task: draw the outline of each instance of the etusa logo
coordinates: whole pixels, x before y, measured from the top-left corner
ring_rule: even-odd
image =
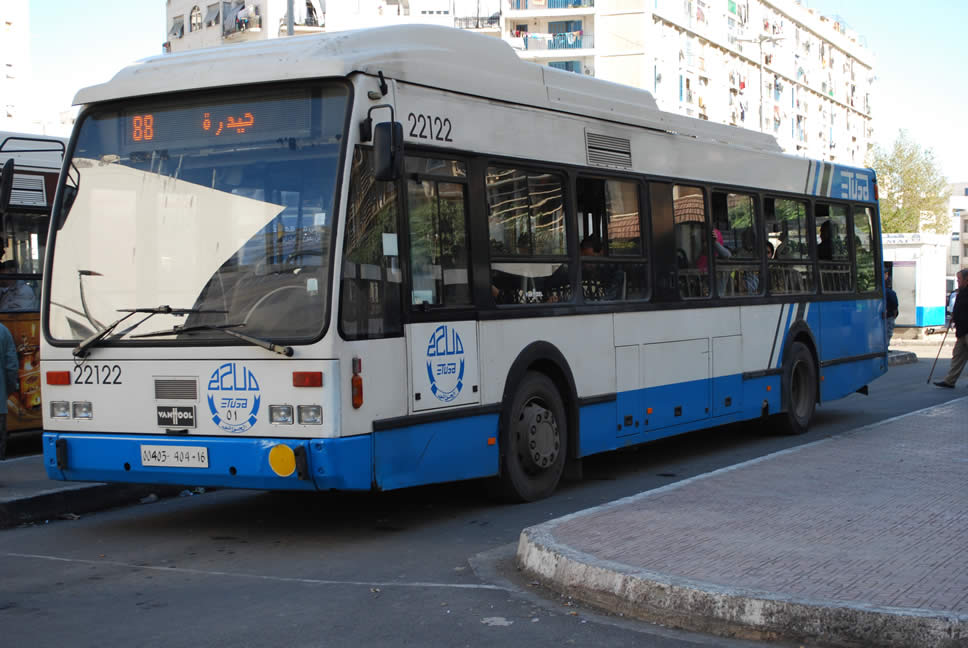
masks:
[[[253,372],[240,363],[225,363],[213,372],[208,383],[208,392],[207,399],[213,422],[221,429],[231,433],[241,434],[247,431],[256,423],[261,399],[260,387]]]
[[[434,331],[429,340],[427,350],[427,360],[426,365],[432,393],[441,401],[446,403],[455,400],[459,395],[463,386],[463,377],[465,368],[464,349],[461,339],[456,330],[445,325],[441,325]]]

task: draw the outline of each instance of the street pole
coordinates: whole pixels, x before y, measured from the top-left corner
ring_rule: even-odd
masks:
[[[287,0],[287,36],[294,36],[294,0]]]

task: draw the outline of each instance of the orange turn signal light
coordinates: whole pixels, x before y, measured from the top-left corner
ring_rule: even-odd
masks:
[[[69,371],[48,371],[46,374],[46,383],[49,385],[69,385],[71,384]]]
[[[363,403],[363,383],[360,374],[352,375],[351,382],[352,403],[353,409],[359,409]]]
[[[307,372],[303,371],[294,371],[292,374],[292,383],[294,387],[322,387],[323,383],[323,375],[321,371],[311,371]]]

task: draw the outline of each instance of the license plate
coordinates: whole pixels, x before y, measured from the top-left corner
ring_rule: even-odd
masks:
[[[145,445],[140,445],[142,466],[156,466],[190,468],[209,468],[207,448],[202,446]]]

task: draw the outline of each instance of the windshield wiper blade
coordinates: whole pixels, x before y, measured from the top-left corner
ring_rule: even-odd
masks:
[[[246,326],[243,322],[217,325],[211,324],[203,324],[188,326],[175,326],[168,330],[130,336],[134,338],[144,338],[205,331],[219,331],[270,351],[292,358],[294,352],[291,346],[276,344],[270,341],[242,334],[230,329]]]
[[[121,337],[139,326],[148,319],[157,314],[169,314],[177,316],[183,316],[189,314],[220,313],[226,313],[226,310],[173,308],[167,305],[162,305],[157,307],[126,309],[118,309],[118,312],[128,313],[100,331],[88,337],[76,346],[72,352],[75,357],[86,357],[89,348],[107,338],[118,325],[137,313],[148,313],[147,317],[143,318],[131,326],[118,333],[114,338]]]
[[[101,341],[109,335],[118,325],[132,316],[135,312],[129,312],[128,314],[116,320],[100,331],[90,336],[78,344],[72,351],[74,357],[85,357],[87,354],[87,349],[93,345]]]
[[[183,316],[189,314],[228,313],[228,310],[213,309],[177,308],[166,305],[162,305],[157,307],[151,307],[128,309],[118,309],[118,312],[137,313],[164,314],[169,314],[177,316]]]

